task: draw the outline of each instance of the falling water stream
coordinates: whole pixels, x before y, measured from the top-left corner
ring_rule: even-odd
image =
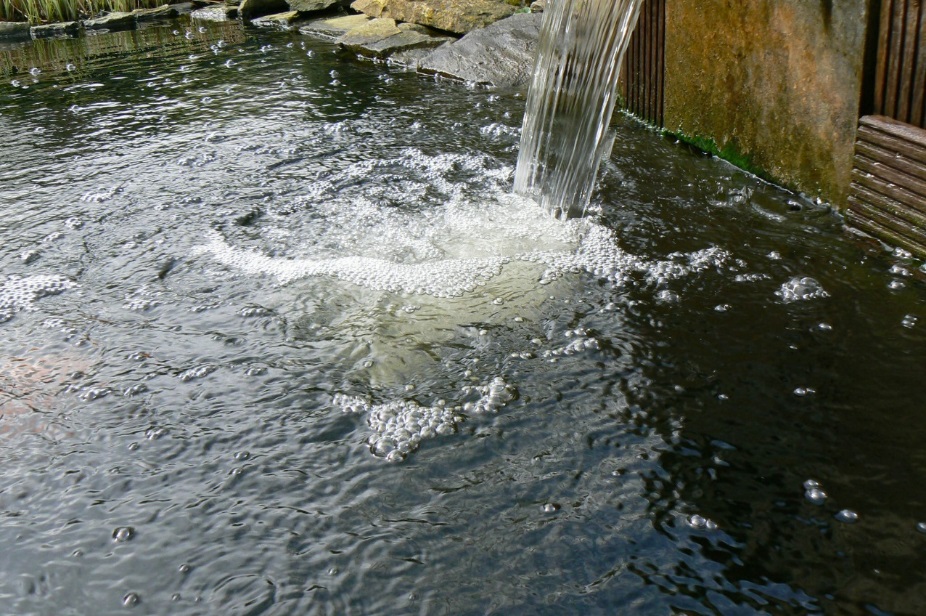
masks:
[[[609,126],[616,102],[616,89],[623,57],[640,11],[642,0],[563,0],[552,3],[544,15],[536,62],[525,111],[515,181],[515,192],[533,199],[557,217],[582,216],[590,201],[601,160],[610,152]]]
[[[924,263],[845,234],[840,217],[824,205],[790,194],[617,115],[609,127],[618,135],[594,182],[586,175],[587,216],[559,221],[533,199],[511,194],[526,102],[524,96],[431,80],[297,34],[243,28],[240,24],[180,22],[131,32],[0,49],[0,614],[920,614],[926,597],[926,460],[922,381],[926,355]]]

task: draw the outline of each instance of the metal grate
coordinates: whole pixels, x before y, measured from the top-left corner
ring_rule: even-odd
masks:
[[[926,14],[920,0],[882,0],[879,29],[877,62],[874,89],[874,109],[875,113],[926,129]]]
[[[846,218],[856,227],[904,248],[920,256],[926,257],[926,130],[882,116],[865,116],[860,119]]]
[[[665,34],[665,8],[666,0],[644,0],[636,29],[633,34],[624,58],[623,75],[625,108],[633,114],[656,126],[663,127]]]

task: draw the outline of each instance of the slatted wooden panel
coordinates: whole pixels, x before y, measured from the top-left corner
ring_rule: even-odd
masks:
[[[848,201],[847,217],[854,226],[926,258],[926,130],[882,116],[866,116],[860,119],[855,154],[855,162]]]
[[[882,0],[874,97],[875,112],[926,129],[926,8],[920,0]]]
[[[666,0],[644,0],[636,29],[631,38],[624,60],[623,72],[624,94],[626,109],[646,121],[659,127],[663,127],[665,31],[665,10]]]

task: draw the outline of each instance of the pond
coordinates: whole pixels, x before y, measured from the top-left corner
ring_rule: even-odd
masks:
[[[849,236],[832,208],[774,187],[621,116],[614,119],[616,142],[601,171],[588,219],[558,222],[511,193],[525,96],[428,78],[343,53],[331,44],[291,33],[185,21],[130,32],[0,50],[0,410],[0,606],[9,614],[487,614],[884,614],[918,614],[926,610],[926,431],[922,387],[926,364],[926,288],[922,263]]]

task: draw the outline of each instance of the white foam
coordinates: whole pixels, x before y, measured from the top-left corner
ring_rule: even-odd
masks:
[[[78,285],[63,276],[55,275],[36,275],[31,277],[10,276],[0,287],[0,321],[9,320],[14,312],[21,310],[31,311],[35,309],[34,302],[43,297],[59,294]]]

